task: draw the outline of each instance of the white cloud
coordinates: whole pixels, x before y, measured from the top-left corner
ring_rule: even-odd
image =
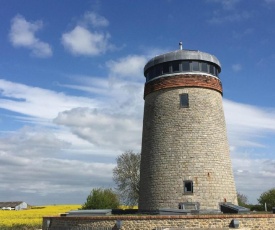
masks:
[[[53,133],[49,130],[36,127],[32,128],[28,126],[22,127],[22,129],[15,133],[11,133],[11,134],[1,139],[0,145],[0,149],[3,151],[4,150],[11,154],[11,156],[17,157],[21,156],[28,157],[33,157],[37,155],[42,156],[46,156],[50,157],[63,148],[69,148],[70,143],[64,141],[60,139]],[[15,155],[12,154],[17,154]]]
[[[37,204],[41,204],[44,196],[50,195],[57,198],[56,203],[67,203],[71,202],[84,203],[87,195],[93,187],[98,187],[102,186],[109,187],[113,187],[112,176],[113,163],[101,163],[91,159],[87,156],[81,160],[81,155],[77,155],[79,159],[72,159],[72,155],[66,153],[64,149],[64,142],[46,130],[38,130],[27,127],[19,131],[19,134],[12,134],[4,138],[0,138],[0,163],[5,166],[0,168],[1,179],[0,188],[0,192],[2,199],[7,200],[19,198],[25,201]],[[20,196],[16,194],[20,191]],[[28,194],[32,194],[31,199]]]
[[[275,109],[267,109],[245,104],[235,102],[224,99],[224,106],[229,140],[234,173],[237,189],[241,193],[248,195],[249,202],[253,203],[257,203],[257,199],[260,195],[260,194],[273,186],[274,176],[274,167],[275,158],[270,154],[274,151],[274,147],[264,140],[268,137],[274,137],[275,131]]]
[[[238,72],[242,70],[242,65],[240,64],[234,64],[233,63],[232,68],[234,72]]]
[[[85,28],[80,26],[76,26],[73,30],[69,32],[62,35],[62,43],[66,49],[70,52],[75,55],[82,55],[93,56],[102,54],[106,52],[109,48],[108,39],[109,41],[109,34],[107,34],[96,32],[92,32]]]
[[[110,85],[108,80],[106,78],[98,77],[93,77],[87,76],[77,75],[73,77],[75,84],[58,84],[62,87],[70,88],[71,89],[75,89],[80,91],[87,92],[91,95],[96,95],[99,97],[110,97],[111,93],[112,93],[112,89]]]
[[[63,93],[60,93],[49,90],[36,87],[33,87],[0,79],[0,96],[3,96],[0,99],[0,108],[8,110],[22,114],[26,116],[30,116],[35,118],[46,119],[52,119],[61,111],[80,106],[89,106],[94,107],[99,105],[95,100],[87,98],[81,97],[69,96]]]
[[[109,21],[104,17],[94,12],[86,12],[84,15],[83,20],[80,21],[79,24],[89,25],[90,24],[94,27],[105,27],[109,25]]]
[[[255,106],[239,103],[224,99],[224,103],[226,119],[228,123],[230,126],[235,125],[236,127],[240,127],[240,129],[244,129],[246,127],[248,128],[250,132],[254,129],[256,133],[260,130],[273,131],[275,131],[275,109],[269,109],[259,108]]]
[[[143,70],[145,63],[146,65],[147,59],[145,56],[135,55],[129,55],[129,56],[122,58],[117,61],[108,61],[106,64],[109,69],[110,75],[110,76],[114,76],[124,78],[137,78],[142,79],[143,75],[144,77]]]
[[[92,110],[88,108],[76,108],[69,111],[66,111],[59,114],[55,121],[57,124],[64,125],[70,127],[73,133],[79,137],[84,139],[101,148],[105,148],[112,149],[116,151],[119,150],[122,152],[128,149],[140,150],[141,138],[141,119],[136,119],[126,115],[114,113],[110,114],[95,110]]]
[[[29,194],[32,194],[31,201],[41,205],[44,197],[50,196],[53,203],[55,198],[57,203],[69,203],[70,199],[77,203],[83,203],[87,195],[93,187],[114,187],[112,179],[112,170],[114,166],[115,157],[126,149],[133,149],[140,152],[142,108],[142,85],[136,85],[133,90],[129,90],[130,85],[126,82],[116,82],[115,86],[110,86],[107,79],[97,79],[97,86],[100,86],[102,91],[97,93],[103,95],[95,101],[88,98],[68,96],[64,94],[2,80],[0,82],[2,97],[0,107],[20,113],[24,116],[33,116],[30,120],[34,121],[38,118],[50,118],[59,111],[61,113],[55,120],[57,125],[47,126],[34,128],[26,127],[13,133],[0,136],[0,163],[6,165],[7,169],[0,169],[0,173],[5,179],[1,181],[0,192],[2,199],[23,199],[27,201],[30,199]],[[88,86],[95,82],[93,78],[76,77],[83,85]],[[45,102],[46,109],[39,110],[39,101]],[[13,187],[9,186],[10,181],[13,177]],[[86,108],[76,108],[81,105]],[[19,176],[18,171],[22,172]],[[115,111],[112,115],[111,111]]]
[[[52,50],[49,44],[46,43],[39,40],[35,35],[35,33],[39,30],[43,28],[43,24],[41,21],[37,21],[33,23],[26,21],[25,18],[20,15],[16,15],[12,20],[12,22],[11,29],[9,35],[10,41],[14,47],[24,47],[30,49],[33,56],[40,57],[48,57],[52,56]]]
[[[105,63],[109,69],[109,78],[99,78],[83,76],[76,76],[75,78],[78,84],[70,85],[63,85],[66,87],[72,88],[91,93],[92,95],[96,95],[97,99],[101,101],[101,104],[106,104],[100,108],[92,109],[89,107],[80,107],[61,112],[54,121],[57,124],[62,125],[70,129],[78,137],[88,141],[100,148],[108,149],[119,152],[130,149],[139,152],[141,143],[141,134],[143,107],[143,92],[144,84],[143,67],[146,61],[145,56],[129,55],[127,57]]]
[[[263,157],[255,157],[253,152],[246,153],[239,150],[231,153],[232,158],[234,175],[237,189],[243,194],[247,195],[250,203],[257,204],[257,198],[265,191],[269,189],[274,187],[274,178],[275,172],[274,167],[275,161],[274,159],[270,159]]]
[[[99,15],[94,12],[86,12],[83,17],[78,23],[71,31],[67,32],[62,35],[61,41],[64,47],[71,53],[76,55],[94,56],[104,54],[108,50],[112,50],[116,47],[109,43],[110,35],[107,31],[96,31],[89,28],[90,24],[93,28],[106,27],[109,25],[108,20],[102,16]]]
[[[262,141],[259,138],[268,133],[275,133],[275,109],[271,110],[260,108],[253,106],[245,104],[238,103],[224,99],[224,104],[225,114],[229,136],[231,141],[231,145],[235,146],[261,146],[260,142]],[[257,139],[259,142],[257,144]]]

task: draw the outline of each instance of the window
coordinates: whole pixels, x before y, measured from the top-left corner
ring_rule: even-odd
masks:
[[[147,69],[146,76],[147,81],[151,80],[154,76],[154,68],[151,67],[148,71]]]
[[[195,61],[192,61],[192,70],[195,71],[199,71],[199,62]]]
[[[153,66],[146,70],[145,74],[146,78],[146,81],[149,81],[155,78],[165,74],[175,73],[182,72],[199,72],[208,73],[218,77],[219,76],[220,68],[219,66],[213,63],[213,64],[209,62],[204,61],[186,60],[183,60],[179,61],[174,61],[164,62]],[[182,106],[185,107],[189,107],[187,106]]]
[[[162,65],[157,65],[155,68],[155,76],[160,76],[162,73]]]
[[[184,194],[193,194],[193,181],[189,180],[185,181],[183,181],[184,185]]]
[[[181,63],[177,62],[173,62],[172,65],[172,72],[178,72],[179,70],[179,64]]]
[[[210,73],[213,75],[215,75],[215,70],[213,65],[210,65]]]
[[[213,70],[215,77],[216,75],[216,67],[214,65],[214,72]]]
[[[190,71],[190,68],[189,61],[183,61],[182,64],[182,71]]]
[[[188,108],[189,106],[189,101],[188,94],[186,93],[182,94],[180,94],[180,107],[183,108]]]
[[[163,74],[168,73],[170,72],[169,67],[169,63],[164,63],[163,66]]]
[[[207,63],[202,62],[201,65],[201,70],[202,72],[206,72],[207,73],[208,72]]]

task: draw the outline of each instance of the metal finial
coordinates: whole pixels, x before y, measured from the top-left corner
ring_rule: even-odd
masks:
[[[179,49],[182,50],[182,41],[180,41],[179,44]]]

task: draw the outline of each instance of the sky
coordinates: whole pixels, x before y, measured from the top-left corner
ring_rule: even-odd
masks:
[[[275,0],[148,0],[144,1],[124,0],[109,1],[105,0],[60,1],[52,0],[41,1],[33,0],[20,1],[16,0],[0,0],[0,179],[0,201],[20,200],[32,205],[57,204],[83,204],[91,190],[98,187],[108,188],[115,187],[112,177],[112,171],[116,164],[116,157],[128,150],[140,152],[141,146],[143,111],[144,102],[143,97],[145,78],[143,74],[144,65],[155,55],[177,50],[179,41],[183,42],[183,49],[199,50],[216,56],[223,66],[220,75],[223,86],[223,101],[233,169],[237,191],[247,196],[249,203],[256,204],[261,193],[275,186],[275,79],[274,75],[275,51]]]

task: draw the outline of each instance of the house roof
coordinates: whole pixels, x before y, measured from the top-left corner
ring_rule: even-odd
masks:
[[[14,208],[24,202],[22,201],[12,201],[10,202],[0,202],[0,208],[5,207],[9,207]]]

